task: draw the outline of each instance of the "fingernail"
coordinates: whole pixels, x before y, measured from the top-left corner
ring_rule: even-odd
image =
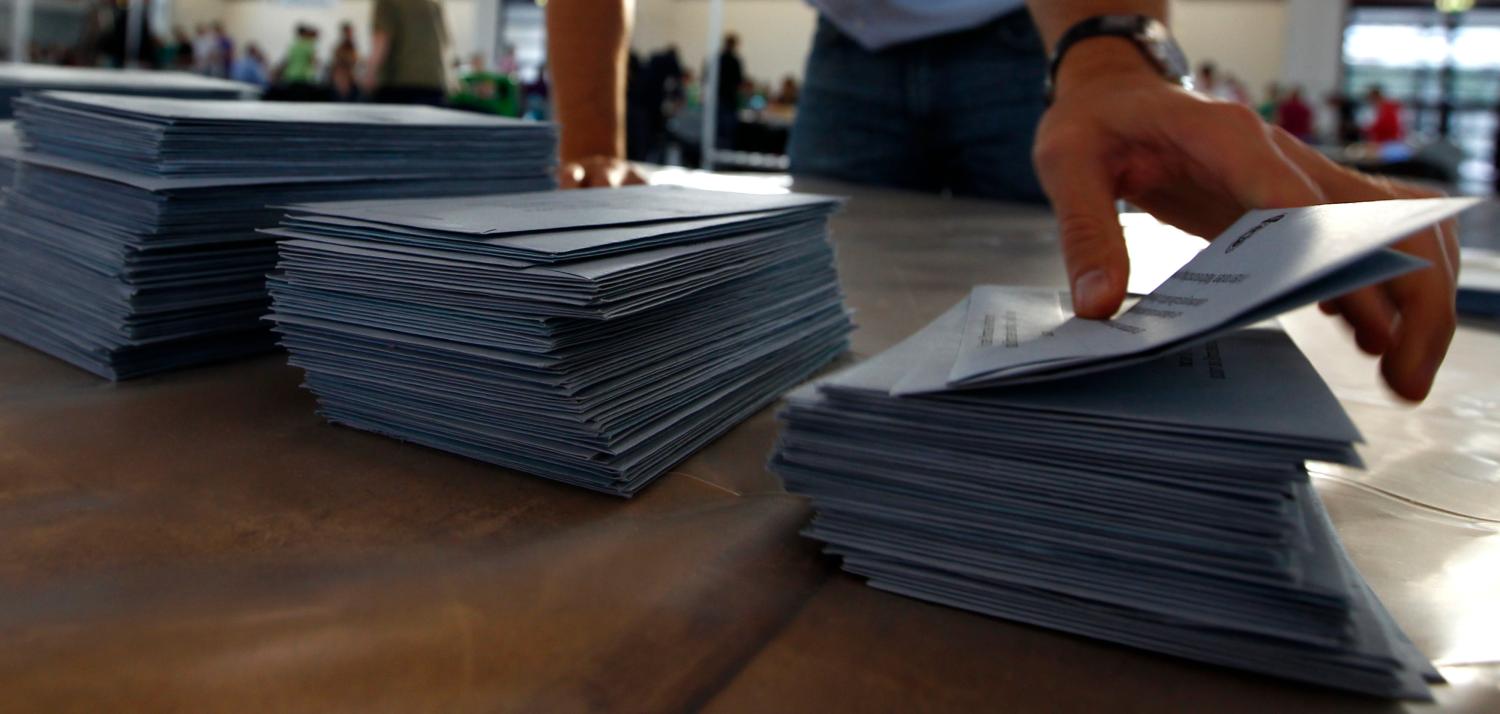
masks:
[[[1092,317],[1101,310],[1100,306],[1108,297],[1110,282],[1108,274],[1103,269],[1094,269],[1084,273],[1075,280],[1073,286],[1073,300],[1076,311]]]

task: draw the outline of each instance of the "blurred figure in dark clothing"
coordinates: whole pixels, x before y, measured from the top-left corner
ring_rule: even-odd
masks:
[[[357,68],[359,57],[354,38],[353,25],[348,22],[343,22],[340,27],[340,38],[333,52],[329,73],[329,80],[335,101],[350,102],[358,99]]]
[[[535,80],[522,86],[522,116],[538,120],[547,120],[551,117],[550,98],[550,91],[547,67],[544,63],[538,70]]]
[[[650,146],[651,107],[649,98],[651,93],[645,65],[633,49],[628,56],[626,71],[626,154],[629,159],[635,161],[646,161]]]
[[[1358,104],[1350,98],[1342,94],[1332,94],[1327,101],[1337,114],[1337,139],[1340,145],[1347,146],[1360,142],[1362,138],[1362,131],[1359,125],[1357,116]]]
[[[786,75],[783,80],[779,90],[774,98],[774,103],[785,106],[794,106],[798,103],[800,96],[800,89],[796,80],[792,75]]]
[[[121,8],[112,0],[99,0],[85,20],[83,34],[79,42],[80,54],[86,64],[115,67],[120,66],[124,53],[125,19]]]
[[[660,163],[665,159],[669,107],[677,107],[683,95],[683,71],[675,46],[668,46],[643,61],[637,53],[631,52],[627,62],[626,132],[627,154],[632,160]]]
[[[194,65],[194,49],[192,39],[183,26],[175,26],[173,30],[171,60],[168,66],[162,68],[167,69],[174,69],[186,71],[190,71]]]
[[[234,42],[228,35],[222,22],[215,21],[212,26],[215,49],[215,66],[213,70],[213,76],[228,77],[232,68],[234,57]]]
[[[738,126],[738,115],[740,88],[745,79],[742,62],[738,54],[738,36],[732,32],[725,36],[722,50],[718,59],[717,110],[717,146],[724,149],[733,149]]]
[[[653,85],[660,85],[663,101],[667,100],[680,101],[683,97],[683,69],[676,45],[669,45],[651,56],[647,69],[652,78]]]
[[[682,68],[675,45],[668,47],[652,55],[645,68],[643,80],[645,96],[643,100],[647,109],[647,121],[648,141],[645,160],[660,163],[665,159],[669,107],[676,108],[682,97]]]

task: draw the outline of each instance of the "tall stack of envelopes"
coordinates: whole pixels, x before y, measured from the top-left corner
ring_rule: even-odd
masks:
[[[961,305],[904,343],[791,398],[774,467],[791,491],[812,497],[817,515],[806,532],[877,588],[993,615],[1208,662],[1386,696],[1422,696],[1430,667],[1402,636],[1343,555],[1301,463],[1307,459],[1355,464],[1350,443],[1358,434],[1316,374],[1283,332],[1247,330],[1172,357],[1065,382],[933,397],[893,397],[898,384],[912,372],[952,366],[965,307]]]
[[[225,100],[253,98],[260,93],[260,88],[246,83],[182,72],[135,69],[115,69],[59,66],[19,63],[0,63],[0,118],[12,117],[13,100],[29,92],[56,90],[187,99],[218,99]]]
[[[0,189],[5,189],[12,185],[21,155],[21,145],[14,121],[0,121]]]
[[[1459,314],[1491,319],[1500,318],[1500,253],[1492,250],[1475,248],[1464,248],[1461,252],[1461,264],[1456,301]]]
[[[272,206],[303,201],[483,194],[551,189],[556,132],[548,125],[426,107],[202,101],[47,92],[18,99],[18,119],[25,148],[0,221],[0,259],[8,268],[0,279],[0,333],[115,380],[263,351],[275,344],[262,318],[268,305],[264,278],[275,263],[275,240],[255,230],[275,225],[281,213]]]
[[[805,195],[758,196],[662,187],[512,195],[464,200],[440,199],[312,204],[292,207],[277,235],[282,237],[280,273],[272,279],[273,316],[293,364],[306,369],[306,384],[318,397],[321,413],[332,421],[605,492],[627,496],[845,351],[851,325],[840,294],[826,224],[835,200]]]
[[[791,491],[812,497],[816,515],[806,532],[877,588],[978,612],[1212,663],[1381,696],[1427,699],[1436,671],[1401,632],[1345,555],[1303,465],[1309,460],[1358,465],[1358,432],[1312,366],[1280,329],[1245,323],[1424,265],[1380,247],[1469,204],[1460,201],[1301,209],[1250,215],[1157,289],[1110,322],[1071,319],[1068,295],[1042,289],[983,286],[920,332],[872,359],[792,394],[772,467]]]

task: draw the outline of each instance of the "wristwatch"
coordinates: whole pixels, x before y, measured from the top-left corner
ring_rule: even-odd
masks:
[[[1186,57],[1163,23],[1151,17],[1140,15],[1104,15],[1089,18],[1079,22],[1067,30],[1058,41],[1051,57],[1046,87],[1046,96],[1049,104],[1053,97],[1058,69],[1065,54],[1075,44],[1086,39],[1103,36],[1124,38],[1131,41],[1164,78],[1187,88],[1192,86],[1190,68]]]

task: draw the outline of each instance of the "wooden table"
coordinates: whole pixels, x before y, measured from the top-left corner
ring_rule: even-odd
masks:
[[[879,592],[844,574],[797,533],[810,511],[762,468],[777,431],[770,408],[746,422],[629,501],[615,500],[412,445],[323,423],[281,355],[113,385],[18,345],[0,340],[0,711],[653,711],[1276,711],[1400,708],[1395,705],[1195,664],[991,619]],[[1413,638],[1454,682],[1437,691],[1439,706],[1456,710],[1500,711],[1500,335],[1484,328],[1464,327],[1433,397],[1417,410],[1392,403],[1336,325],[1304,311],[1289,326],[1365,431],[1368,472],[1323,469],[1317,481],[1355,561]],[[1036,209],[835,187],[856,196],[835,224],[843,281],[858,318],[855,359],[877,352],[926,323],[980,282],[1060,284],[1062,274],[1049,216]]]

